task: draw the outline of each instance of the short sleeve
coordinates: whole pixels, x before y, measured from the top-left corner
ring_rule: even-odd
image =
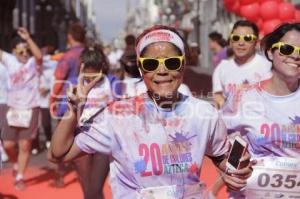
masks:
[[[209,138],[207,145],[206,151],[206,155],[212,157],[217,157],[223,155],[228,151],[229,147],[227,140],[227,130],[223,121],[219,114],[217,114],[212,120],[211,126],[211,130]]]
[[[75,138],[75,144],[83,151],[87,153],[95,153],[97,152],[105,154],[111,154],[113,132],[111,127],[110,129],[110,120],[109,116],[108,109],[103,110],[105,111],[99,113],[96,115],[90,120],[86,122],[81,126],[76,129],[78,133]]]
[[[220,76],[220,75],[221,70],[219,69],[223,67],[221,65],[222,61],[215,69],[213,73],[213,78],[212,76],[213,82],[213,93],[219,92],[223,90]]]
[[[55,74],[56,79],[60,80],[64,80],[67,75],[68,75],[69,71],[69,65],[66,56],[63,56],[61,60],[58,63],[54,74]]]
[[[178,91],[187,96],[193,96],[191,91],[187,85],[182,83],[178,89],[180,90]]]
[[[11,65],[16,63],[16,60],[14,56],[6,52],[2,51],[2,60],[1,60],[5,68],[7,68],[9,70]]]

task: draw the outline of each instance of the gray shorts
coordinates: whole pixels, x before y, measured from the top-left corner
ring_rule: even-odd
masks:
[[[21,140],[33,140],[36,136],[38,132],[39,110],[40,109],[39,107],[33,108],[33,111],[31,120],[29,128],[13,127],[9,126],[6,117],[6,112],[8,111],[8,107],[6,106],[5,110],[5,114],[3,118],[3,125],[1,135],[1,139],[4,140],[16,141]]]
[[[2,130],[4,119],[6,115],[6,104],[0,104],[0,133]]]

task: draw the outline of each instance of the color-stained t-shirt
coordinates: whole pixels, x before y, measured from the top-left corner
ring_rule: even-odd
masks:
[[[6,69],[8,73],[8,82],[7,105],[15,108],[24,109],[38,107],[40,106],[40,96],[39,92],[40,74],[37,68],[37,64],[34,57],[29,58],[29,60],[24,64],[18,61],[14,55],[4,52],[3,51],[2,58],[2,62]]]
[[[243,137],[249,144],[249,152],[255,157],[277,156],[286,157],[300,158],[300,89],[291,94],[284,96],[277,96],[269,94],[261,88],[259,84],[253,85],[253,87],[243,91],[239,96],[233,96],[223,108],[222,113],[224,121],[230,132],[234,132],[239,131]]]
[[[6,69],[0,61],[0,83],[1,81],[0,88],[0,104],[6,104],[7,102],[7,90],[8,78],[8,74]]]
[[[216,110],[207,102],[192,97],[182,96],[181,101],[174,106],[173,111],[168,111],[157,107],[146,93],[142,95],[125,100],[115,102],[98,114],[88,123],[78,128],[79,133],[75,139],[76,145],[83,151],[87,153],[93,153],[98,152],[110,155],[113,160],[114,183],[114,187],[113,197],[117,199],[122,198],[137,198],[141,197],[141,190],[153,187],[162,187],[168,185],[174,185],[179,187],[198,184],[200,175],[202,162],[204,155],[219,157],[228,151],[228,147],[226,137],[227,134],[226,129]],[[190,194],[196,198],[202,198],[198,195],[189,193],[189,189],[185,189],[175,198],[181,198]]]
[[[253,59],[246,63],[242,65],[238,65],[233,59],[226,60],[222,60],[215,70],[213,74],[213,93],[219,92],[223,92],[224,96],[227,97],[232,94],[233,94],[238,90],[251,84],[270,78],[272,74],[270,70],[271,68],[271,62],[264,57],[258,54],[256,54]]]

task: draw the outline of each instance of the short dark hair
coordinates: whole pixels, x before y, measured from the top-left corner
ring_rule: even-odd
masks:
[[[17,32],[18,32],[18,30],[14,30],[11,37],[10,47],[12,51],[15,47],[16,48],[17,45],[21,43],[27,43],[26,41],[19,36]]]
[[[68,29],[68,34],[70,34],[73,38],[75,41],[79,42],[84,43],[85,39],[85,36],[86,32],[84,28],[79,24],[78,23],[74,23],[70,25]]]
[[[236,29],[239,27],[249,27],[253,30],[254,34],[254,35],[258,37],[259,33],[259,30],[256,24],[250,21],[246,20],[240,20],[236,22],[233,27],[231,33]]]
[[[269,57],[267,52],[271,49],[273,44],[279,42],[280,40],[288,31],[295,30],[299,32],[300,32],[300,23],[284,23],[278,27],[273,31],[265,36],[261,41],[261,48],[264,52],[267,59],[271,61]]]
[[[216,31],[214,31],[209,34],[209,38],[213,41],[217,42],[220,46],[224,47],[227,46],[227,41],[223,38],[222,34],[221,34]]]
[[[130,45],[134,45],[135,44],[135,40],[136,40],[135,36],[131,34],[127,35],[125,38],[125,42],[127,46]]]
[[[100,70],[105,74],[107,74],[109,69],[109,63],[106,56],[103,51],[101,46],[98,44],[90,44],[90,45],[85,47],[81,54],[80,59],[81,57],[81,63],[83,63],[85,68],[92,68],[100,71]]]
[[[171,31],[178,35],[180,37],[184,44],[184,50],[187,57],[189,55],[189,51],[187,47],[187,43],[186,42],[180,34],[175,28],[169,26],[161,25],[155,25],[151,27],[146,29],[137,37],[136,42],[136,46],[143,37],[144,36],[148,33],[156,30],[160,30],[162,29]],[[181,52],[179,48],[174,45],[180,54],[181,54]],[[141,56],[145,51],[146,47],[141,53]]]

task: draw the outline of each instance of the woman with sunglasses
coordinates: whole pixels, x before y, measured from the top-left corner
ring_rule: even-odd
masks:
[[[197,198],[202,198],[204,192],[199,180],[202,162],[204,155],[210,156],[218,168],[225,172],[226,153],[228,149],[226,138],[226,130],[215,109],[208,103],[195,98],[182,95],[177,90],[183,79],[186,49],[182,38],[175,29],[164,26],[155,26],[146,30],[138,37],[136,47],[138,62],[142,77],[147,87],[148,92],[136,97],[115,102],[111,104],[77,129],[78,136],[74,137],[73,130],[78,124],[76,115],[78,108],[75,103],[68,113],[69,117],[61,121],[53,136],[49,156],[50,161],[68,161],[86,153],[92,153],[99,152],[110,156],[113,161],[111,165],[113,169],[111,173],[114,180],[112,190],[114,198],[148,198],[152,197],[173,199],[190,197]],[[233,189],[239,189],[245,186],[246,179],[251,173],[252,162],[243,169],[239,170],[229,170],[224,174],[225,182]],[[81,89],[89,89],[94,83],[85,86],[79,85]],[[241,159],[249,161],[250,156],[246,155]]]
[[[216,68],[213,74],[213,88],[214,100],[218,108],[221,108],[224,104],[226,100],[229,95],[244,87],[246,87],[250,84],[261,80],[270,77],[271,73],[270,72],[271,63],[266,59],[262,56],[256,53],[256,46],[258,39],[258,27],[252,22],[245,20],[240,20],[235,23],[231,32],[229,39],[229,44],[232,49],[233,53],[233,58],[228,60],[223,60]]]
[[[270,198],[278,198],[278,194],[284,193],[285,198],[300,197],[299,178],[300,138],[299,134],[300,116],[300,89],[299,85],[300,69],[300,23],[285,23],[264,37],[261,43],[261,46],[266,56],[272,63],[272,71],[273,75],[270,79],[264,80],[249,88],[241,92],[239,96],[233,97],[228,104],[224,107],[223,116],[230,131],[239,131],[249,144],[249,151],[253,157],[260,157],[258,165],[260,167],[254,170],[256,178],[250,181],[255,183],[249,189],[248,194],[254,194],[251,188],[260,188],[257,193],[263,194],[267,193],[271,193]],[[261,182],[263,186],[269,189],[267,192],[263,192],[259,186],[255,182],[260,182],[260,178],[266,178],[271,180],[268,182]],[[245,198],[241,195],[233,198]],[[261,195],[255,195],[256,198],[261,198]],[[247,198],[252,198],[248,195]]]

